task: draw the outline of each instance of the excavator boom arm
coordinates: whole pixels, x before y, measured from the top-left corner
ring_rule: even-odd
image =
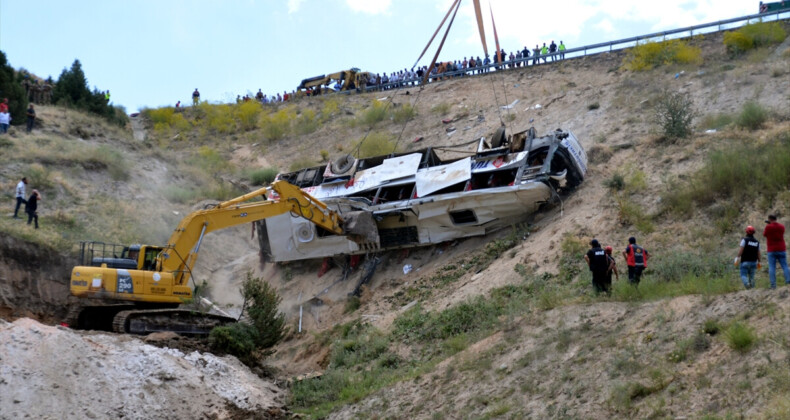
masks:
[[[169,239],[167,245],[157,258],[158,271],[173,272],[176,280],[175,284],[185,284],[189,277],[189,273],[196,259],[200,242],[205,234],[216,230],[261,220],[289,212],[294,215],[300,216],[329,231],[340,235],[344,234],[341,218],[338,213],[330,209],[326,205],[295,186],[283,181],[276,181],[271,187],[280,197],[275,200],[249,202],[251,199],[265,195],[269,189],[264,188],[221,203],[213,208],[193,212],[182,220]]]

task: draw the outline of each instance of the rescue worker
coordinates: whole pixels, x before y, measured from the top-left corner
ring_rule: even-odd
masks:
[[[197,88],[196,88],[192,94],[193,105],[198,105],[200,98],[200,94]]]
[[[590,243],[591,249],[583,256],[592,274],[592,283],[593,289],[596,294],[606,290],[605,286],[606,278],[609,266],[605,251],[600,245],[599,241],[596,239],[592,239]]]
[[[628,267],[628,272],[629,284],[638,285],[641,279],[642,272],[647,268],[647,261],[649,257],[648,251],[636,244],[636,237],[629,237],[629,244],[625,251],[623,251],[623,255],[626,260]]]
[[[565,58],[565,53],[566,47],[561,39],[559,46],[558,45],[558,50],[560,54],[559,58],[561,59],[561,60]]]
[[[760,255],[759,242],[754,236],[756,229],[752,226],[747,226],[745,230],[746,236],[741,239],[738,255],[735,261],[736,268],[740,260],[740,274],[743,285],[747,289],[755,288],[755,271],[760,268]]]

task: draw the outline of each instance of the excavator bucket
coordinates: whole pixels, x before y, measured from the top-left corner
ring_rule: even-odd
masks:
[[[366,243],[373,243],[378,244],[379,238],[377,226],[371,212],[363,211],[353,211],[351,212],[343,213],[342,217],[344,221],[343,226],[345,233],[350,240],[359,244]]]

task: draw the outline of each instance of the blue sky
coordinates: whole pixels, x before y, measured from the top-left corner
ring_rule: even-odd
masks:
[[[412,66],[453,0],[4,0],[0,0],[0,47],[13,67],[23,67],[42,77],[56,77],[77,58],[81,61],[90,86],[111,91],[113,103],[125,106],[130,113],[144,107],[172,106],[178,99],[187,104],[194,88],[199,88],[203,98],[213,102],[233,100],[236,95],[261,90],[266,94],[293,90],[303,78],[355,67],[383,73]],[[488,6],[493,9],[501,45],[507,50],[563,39],[568,48],[755,13],[758,1],[715,0],[699,1],[677,0],[628,1],[602,0],[530,1],[526,0],[481,0],[490,51],[494,48]],[[440,59],[449,60],[483,54],[474,20],[472,0],[464,0]],[[419,65],[427,64],[435,51],[433,47]]]

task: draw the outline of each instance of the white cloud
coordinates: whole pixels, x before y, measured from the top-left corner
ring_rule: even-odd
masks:
[[[355,12],[360,12],[373,15],[387,13],[391,3],[391,0],[346,0],[347,5]]]
[[[611,33],[614,32],[614,27],[610,20],[608,19],[603,19],[597,23],[592,26],[602,31],[607,33]]]
[[[288,13],[291,14],[298,12],[299,9],[304,0],[288,0],[287,4],[288,6]]]
[[[654,32],[716,21],[756,13],[756,3],[713,0],[672,0],[629,2],[618,0],[575,0],[560,2],[534,2],[503,0],[480,0],[489,50],[493,49],[493,34],[489,12],[489,3],[492,7],[500,41],[507,51],[518,45],[528,45],[562,39],[568,44],[576,46],[583,45],[602,35],[609,41]],[[480,43],[471,2],[463,2],[453,30],[455,34],[462,27],[462,37],[469,46],[479,49]],[[445,11],[452,4],[452,0],[434,0],[435,8]]]

